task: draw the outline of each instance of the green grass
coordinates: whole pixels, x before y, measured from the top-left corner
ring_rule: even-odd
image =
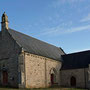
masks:
[[[0,90],[88,90],[86,89],[80,89],[68,88],[50,88],[38,89],[21,89],[9,88],[0,88]]]

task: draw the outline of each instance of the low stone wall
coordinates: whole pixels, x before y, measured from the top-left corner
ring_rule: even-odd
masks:
[[[87,88],[88,79],[87,74],[87,70],[89,69],[85,68],[81,68],[83,69],[73,69],[65,70],[61,70],[60,74],[61,78],[61,85],[67,87],[72,87],[71,84],[71,78],[72,76],[76,78],[76,86],[73,87],[86,88]]]

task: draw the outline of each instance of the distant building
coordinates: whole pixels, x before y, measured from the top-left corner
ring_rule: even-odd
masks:
[[[4,13],[2,16],[1,28],[0,37],[0,85],[5,86],[17,87],[22,88],[42,88],[49,87],[55,85],[63,86],[68,87],[77,87],[86,88],[90,87],[90,51],[87,51],[70,54],[65,54],[63,50],[60,48],[47,43],[34,38],[26,35],[14,30],[9,28],[8,25],[8,18],[6,14]]]
[[[73,87],[86,88],[90,88],[90,50],[86,51],[84,51],[70,54],[64,55],[62,56],[63,62],[60,74],[62,75],[60,75],[61,77],[61,85],[67,87]]]

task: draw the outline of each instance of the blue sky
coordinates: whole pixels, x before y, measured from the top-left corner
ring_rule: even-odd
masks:
[[[90,0],[0,0],[0,17],[1,17],[3,12],[5,11],[8,16],[9,22],[9,27],[18,31],[29,35],[44,41],[57,46],[63,48],[66,53],[71,53],[86,50],[90,50]]]

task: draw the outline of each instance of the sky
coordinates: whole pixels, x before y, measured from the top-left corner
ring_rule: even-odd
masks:
[[[62,48],[65,52],[66,53],[72,53],[86,50],[90,50],[90,0],[0,0],[0,18],[4,12],[5,11],[8,17],[9,23],[9,27],[15,30],[23,33],[36,38],[38,39]],[[1,24],[0,27],[1,29]]]

